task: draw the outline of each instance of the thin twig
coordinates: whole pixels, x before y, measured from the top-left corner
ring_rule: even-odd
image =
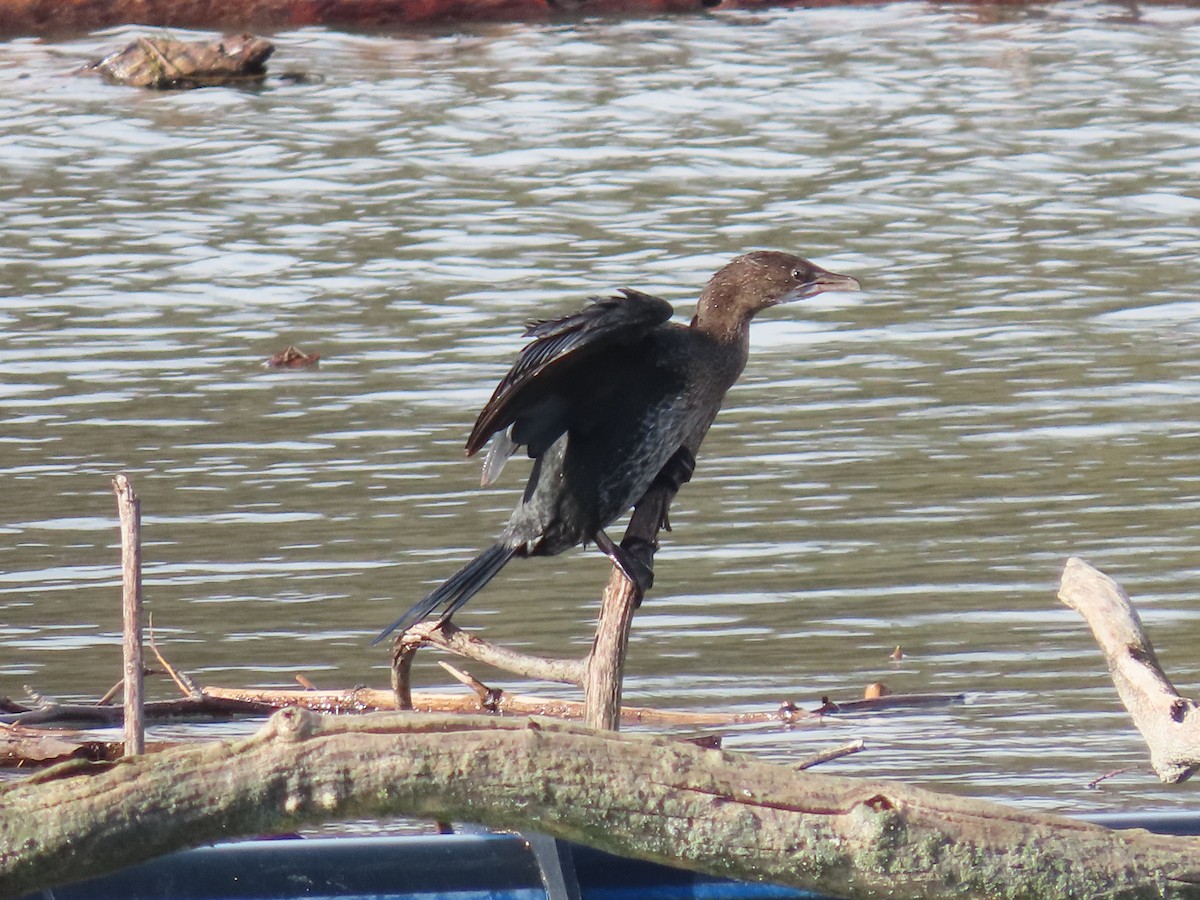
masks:
[[[792,765],[795,770],[805,770],[821,764],[863,751],[865,747],[865,743],[861,738],[847,744],[818,752]]]
[[[117,696],[121,694],[124,684],[124,679],[114,684],[103,696],[96,701],[96,705],[101,706],[111,705]],[[167,672],[150,666],[143,667],[143,677],[167,674]]]
[[[302,673],[296,673],[293,679],[307,691],[314,691],[318,690],[315,684]]]
[[[200,690],[186,673],[175,668],[164,656],[160,651],[157,645],[151,619],[149,630],[149,641],[151,648],[165,671],[174,682],[184,697],[193,698],[201,696]]]
[[[121,692],[124,685],[124,678],[117,682],[97,701],[97,705],[102,706],[110,705],[117,695]]]
[[[1086,784],[1085,789],[1096,789],[1102,782],[1126,773],[1141,768],[1137,766],[1129,766],[1127,767],[1119,768],[1108,772],[1099,776]]]
[[[478,695],[482,708],[489,711],[496,711],[503,696],[503,690],[489,687],[464,670],[459,669],[444,661],[438,661],[440,666],[459,682],[469,687]]]
[[[912,694],[888,694],[876,697],[845,701],[835,701],[823,695],[820,706],[810,711],[814,715],[830,715],[842,713],[877,711],[901,708],[917,708],[953,704],[965,702],[966,693],[914,693]]]

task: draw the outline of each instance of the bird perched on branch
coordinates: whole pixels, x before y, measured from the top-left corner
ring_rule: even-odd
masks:
[[[669,321],[674,310],[666,300],[626,288],[615,297],[597,298],[579,312],[532,324],[525,333],[531,339],[479,415],[465,447],[471,456],[492,440],[483,468],[482,484],[493,482],[513,452],[523,447],[534,463],[523,496],[495,542],[383,631],[375,643],[438,612],[445,621],[489,582],[513,557],[550,556],[586,542],[594,542],[634,585],[639,598],[653,581],[650,569],[609,538],[603,530],[637,503],[658,479],[676,489],[690,479],[699,445],[748,359],[748,330],[751,319],[763,309],[830,291],[859,290],[857,279],[831,273],[798,256],[774,251],[756,251],[735,258],[712,277],[702,291],[690,326]]]

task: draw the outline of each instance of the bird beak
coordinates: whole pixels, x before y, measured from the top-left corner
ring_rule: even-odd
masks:
[[[815,272],[813,279],[797,288],[789,299],[795,300],[808,298],[824,292],[835,291],[857,291],[861,289],[860,283],[856,278],[827,271],[818,268]]]

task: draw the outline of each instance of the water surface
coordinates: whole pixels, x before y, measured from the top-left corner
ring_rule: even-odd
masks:
[[[492,538],[521,488],[520,471],[486,492],[461,448],[476,412],[518,348],[525,319],[571,310],[589,295],[629,284],[676,302],[682,318],[707,276],[736,253],[759,247],[791,249],[861,278],[867,290],[772,311],[755,324],[752,362],[707,441],[660,553],[656,586],[636,623],[626,693],[632,702],[679,708],[758,709],[853,695],[877,679],[900,691],[966,691],[965,705],[828,723],[819,729],[739,731],[727,743],[782,760],[861,736],[871,751],[828,768],[1072,811],[1188,805],[1191,788],[1158,788],[1084,624],[1053,596],[1063,559],[1078,554],[1119,578],[1135,597],[1167,668],[1183,690],[1200,680],[1200,499],[1200,306],[1195,291],[1200,211],[1199,13],[1071,3],[1023,10],[899,4],[880,8],[805,10],[362,36],[313,29],[279,34],[273,68],[319,72],[323,82],[157,95],[64,74],[134,36],[130,29],[64,42],[10,41],[0,53],[0,695],[97,696],[119,677],[118,540],[110,477],[125,471],[143,498],[146,590],[159,645],[202,684],[290,686],[299,672],[324,688],[387,684],[386,651],[367,647],[372,634]],[[457,619],[499,641],[546,654],[583,654],[607,564],[594,551],[513,565]],[[292,342],[323,356],[316,371],[267,372],[261,360]],[[418,666],[421,687],[447,684],[431,653]],[[1135,769],[1090,790],[1092,778],[1127,765]]]

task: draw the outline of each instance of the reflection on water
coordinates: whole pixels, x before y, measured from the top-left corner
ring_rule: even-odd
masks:
[[[835,767],[1072,810],[1185,803],[1187,791],[1158,789],[1144,770],[1087,791],[1092,777],[1145,759],[1083,624],[1053,598],[1061,560],[1077,553],[1122,579],[1138,601],[1166,665],[1181,686],[1197,680],[1200,440],[1200,310],[1195,297],[1200,149],[1195,12],[1160,8],[1133,22],[1119,7],[1067,5],[999,14],[905,6],[543,26],[500,26],[455,33],[366,38],[311,30],[279,35],[275,66],[320,72],[324,83],[153,96],[63,74],[132,35],[127,31],[50,45],[24,39],[0,46],[0,464],[5,500],[0,532],[0,694],[97,695],[119,676],[115,507],[109,478],[125,470],[143,498],[147,593],[160,645],[202,683],[288,685],[298,671],[325,687],[386,683],[385,653],[367,648],[368,637],[498,531],[522,478],[486,492],[460,450],[475,413],[517,349],[524,319],[570,309],[588,294],[631,284],[686,306],[709,274],[735,253],[760,246],[797,250],[862,279],[866,290],[760,316],[750,366],[705,445],[695,481],[682,492],[630,653],[630,700],[685,707],[753,707],[847,695],[878,679],[901,691],[968,691],[965,706],[829,724],[816,731],[735,733],[729,744],[781,758],[861,735],[872,750]],[[545,653],[583,653],[605,562],[593,552],[515,564],[458,617],[496,639]],[[259,363],[290,342],[323,355],[319,370],[272,372]],[[442,685],[445,677],[426,658],[420,679]]]

